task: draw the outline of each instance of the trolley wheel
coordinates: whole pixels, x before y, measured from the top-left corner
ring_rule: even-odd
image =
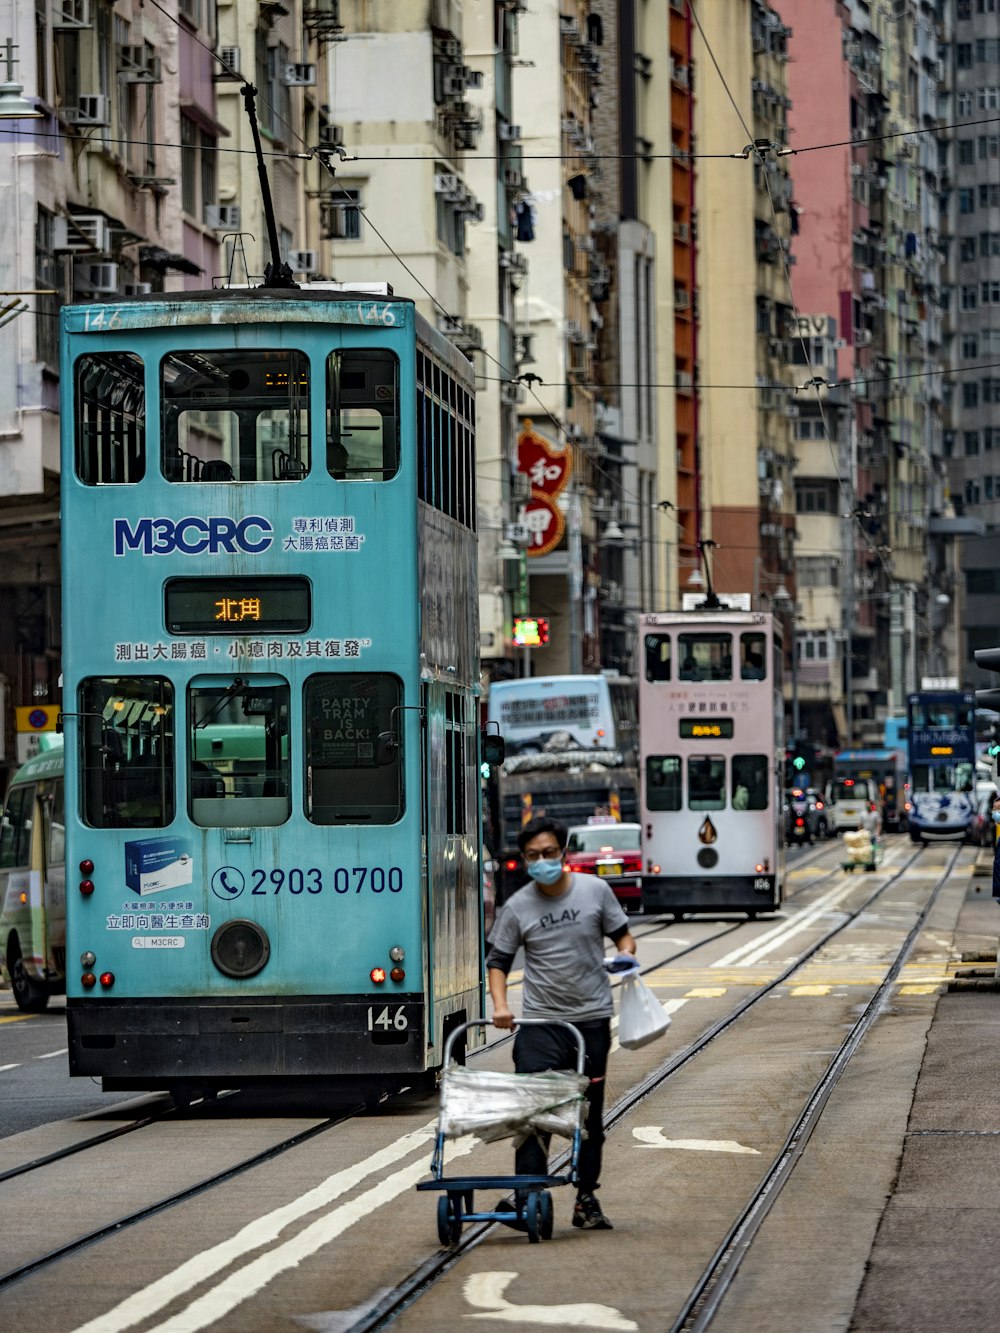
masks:
[[[539,1196],[540,1212],[539,1233],[543,1240],[551,1239],[554,1231],[554,1210],[551,1192],[547,1190],[541,1192]]]
[[[449,1193],[440,1195],[438,1202],[437,1217],[438,1234],[441,1244],[446,1246],[456,1244],[460,1238],[462,1225],[462,1217],[461,1196],[456,1193]]]
[[[524,1207],[524,1217],[527,1229],[528,1238],[530,1243],[538,1243],[541,1238],[540,1215],[540,1200],[538,1192],[532,1191],[527,1194]]]

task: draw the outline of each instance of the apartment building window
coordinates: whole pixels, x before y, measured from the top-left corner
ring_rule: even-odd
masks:
[[[321,203],[321,219],[325,239],[356,240],[361,239],[361,219],[363,208],[362,193],[359,187],[338,187],[327,192]]]
[[[984,86],[976,89],[976,103],[978,109],[983,110],[996,109],[1000,108],[1000,87],[994,86]]]
[[[797,484],[795,489],[796,513],[834,514],[837,512],[837,486],[835,482],[817,482],[809,484]]]
[[[1000,256],[1000,232],[986,232],[979,234],[979,253],[981,257]]]
[[[980,299],[982,304],[1000,304],[1000,280],[989,280],[981,282],[980,293]]]
[[[972,214],[975,210],[975,194],[973,189],[969,187],[964,187],[959,189],[958,194],[959,212],[962,214]]]
[[[285,84],[283,78],[284,71],[290,60],[290,49],[283,43],[269,44],[269,29],[259,27],[256,32],[255,54],[257,86],[261,93],[257,101],[257,114],[261,129],[276,140],[283,141],[290,135],[292,119],[290,90]]]
[[[985,39],[976,39],[975,48],[975,58],[978,63],[997,63],[1000,59],[1000,39],[993,38]]]
[[[994,498],[993,476],[985,476],[983,484],[984,495],[985,499],[990,500]]]
[[[1000,403],[1000,379],[994,378],[987,378],[982,381],[982,401],[985,403]]]
[[[1000,428],[994,427],[985,427],[982,433],[983,439],[983,447],[984,451],[991,451],[995,448],[1000,449]]]
[[[972,19],[972,0],[957,0],[957,6],[956,17],[959,21]]]
[[[975,160],[975,142],[971,139],[963,139],[958,141],[958,161],[959,165],[973,165]]]
[[[38,290],[56,289],[56,295],[35,297],[36,358],[50,367],[57,367],[59,358],[58,317],[63,281],[63,263],[54,252],[54,237],[55,215],[40,205],[37,210],[35,236],[35,279]]]
[[[978,407],[979,395],[979,390],[977,382],[967,381],[962,385],[962,402],[963,408],[970,409]]]
[[[978,0],[977,10],[978,14],[995,13],[1000,9],[1000,0]]]
[[[961,352],[963,359],[973,359],[977,357],[979,353],[978,346],[978,336],[974,334],[964,334],[961,340]]]
[[[959,117],[966,117],[971,115],[973,110],[973,95],[971,91],[964,91],[956,93],[956,111]]]
[[[966,456],[974,456],[979,454],[979,435],[978,431],[972,430],[964,432],[964,452]]]
[[[960,306],[963,311],[969,311],[977,309],[977,291],[974,284],[963,285],[960,290]]]
[[[980,501],[980,487],[978,482],[973,479],[966,479],[964,493],[964,497],[967,504],[978,504]]]
[[[214,39],[217,34],[217,5],[216,0],[178,0],[178,11],[193,25],[204,29]]]
[[[189,117],[181,116],[180,124],[181,140],[181,191],[183,212],[204,222],[204,211],[207,206],[215,204],[217,196],[217,167],[216,138],[205,131]]]
[[[957,43],[955,48],[956,54],[956,64],[958,69],[971,69],[973,62],[973,48],[971,43]]]
[[[978,136],[978,157],[980,161],[991,160],[997,160],[1000,155],[1000,136],[993,134]]]
[[[962,237],[960,240],[960,253],[959,257],[961,262],[967,262],[974,261],[976,257],[976,242],[975,237]]]
[[[798,589],[837,587],[837,564],[828,556],[814,556],[812,557],[799,557],[796,561],[796,581]]]
[[[995,207],[1000,206],[1000,183],[984,183],[979,185],[979,203],[981,207]]]

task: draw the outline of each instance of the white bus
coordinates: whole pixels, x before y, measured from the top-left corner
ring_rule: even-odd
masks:
[[[642,618],[642,671],[639,688],[640,748],[640,817],[643,827],[643,909],[678,916],[691,912],[744,911],[752,917],[780,905],[785,861],[781,796],[784,758],[781,629],[770,614],[733,611],[705,612],[645,614]]]
[[[505,740],[507,755],[538,753],[549,743],[558,746],[565,737],[565,748],[619,750],[626,765],[634,757],[636,722],[636,683],[628,678],[601,674],[537,676],[494,682],[490,687],[487,708],[488,721],[496,723]]]

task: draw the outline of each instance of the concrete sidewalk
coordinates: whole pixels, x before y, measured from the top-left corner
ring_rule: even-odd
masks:
[[[1000,991],[993,986],[985,956],[995,958],[1000,930],[1000,910],[990,896],[990,880],[981,874],[972,880],[956,924],[954,944],[963,956],[980,959],[981,982],[962,982],[938,999],[914,1096],[895,1190],[882,1216],[850,1326],[852,1333],[952,1333],[994,1333],[1000,1324]]]

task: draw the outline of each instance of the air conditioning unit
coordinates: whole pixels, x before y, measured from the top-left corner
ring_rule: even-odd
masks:
[[[241,224],[241,210],[239,205],[204,205],[204,224],[211,229],[237,231]]]
[[[690,296],[687,290],[681,287],[675,287],[674,294],[674,306],[675,310],[684,310],[689,308],[690,302]]]
[[[90,0],[56,0],[52,13],[51,24],[53,30],[72,30],[87,29],[92,26],[91,9]]]
[[[445,97],[462,97],[466,90],[466,73],[464,67],[458,66],[452,66],[444,73],[442,81],[442,90]]]
[[[592,237],[588,235],[580,235],[575,238],[575,249],[580,252],[589,253],[594,250],[594,242]]]
[[[318,252],[314,250],[291,250],[288,256],[288,263],[293,272],[299,272],[308,275],[318,272]]]
[[[76,107],[63,107],[59,113],[68,123],[88,127],[106,127],[110,125],[110,98],[105,94],[81,94]]]
[[[512,190],[520,190],[524,188],[524,178],[522,172],[514,168],[504,168],[504,179],[505,187]]]
[[[436,173],[434,179],[434,189],[436,194],[457,195],[459,188],[458,175],[450,173]]]
[[[316,64],[290,63],[285,66],[284,75],[284,85],[290,87],[316,87]]]
[[[470,69],[466,67],[465,71],[467,89],[482,89],[484,85],[484,77],[483,72]]]
[[[125,283],[122,288],[124,296],[140,296],[152,294],[153,290],[152,284],[147,282],[137,282],[135,283]]]
[[[504,539],[516,546],[528,546],[531,541],[531,532],[526,524],[514,521],[507,521],[504,526]]]
[[[872,335],[870,330],[856,330],[854,333],[854,342],[855,346],[860,347],[870,346],[872,339]]]
[[[682,87],[687,87],[689,83],[689,67],[684,64],[673,64],[671,68],[671,81]]]
[[[690,234],[689,224],[685,222],[676,222],[673,229],[675,239],[683,243],[688,243]]]
[[[458,39],[452,38],[441,40],[440,46],[440,50],[445,59],[455,61],[461,58],[462,54],[462,44]]]
[[[75,293],[117,294],[119,283],[119,265],[115,263],[98,263],[78,262],[74,268],[74,289]]]
[[[53,248],[55,252],[109,254],[111,249],[111,231],[109,219],[101,214],[74,214],[69,217],[62,215],[56,217],[54,223]]]
[[[522,130],[520,124],[511,124],[502,122],[498,124],[498,138],[503,141],[516,141],[521,139],[522,135]]]
[[[124,83],[158,83],[162,82],[160,58],[156,55],[153,47],[148,42],[138,45],[123,45],[118,48],[117,72]]]
[[[215,71],[215,78],[219,80],[234,79],[240,77],[241,63],[241,50],[239,46],[222,46],[219,50],[219,55],[222,67],[216,64]]]

